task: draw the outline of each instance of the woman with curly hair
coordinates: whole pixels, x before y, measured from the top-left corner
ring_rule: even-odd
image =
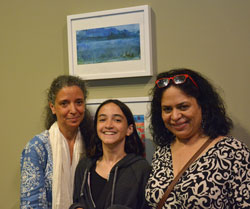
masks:
[[[250,151],[244,143],[237,139],[228,136],[229,132],[233,125],[231,119],[227,116],[223,102],[221,98],[209,81],[199,73],[189,69],[174,69],[159,74],[152,90],[151,119],[151,128],[154,141],[157,146],[152,162],[152,170],[146,188],[146,199],[152,208],[243,208],[250,208],[250,174],[249,170],[250,166]],[[181,170],[192,157],[195,156],[191,164],[178,176]],[[168,194],[162,199],[164,192],[169,188],[173,188],[168,190]],[[170,185],[173,180],[178,175],[175,185]]]

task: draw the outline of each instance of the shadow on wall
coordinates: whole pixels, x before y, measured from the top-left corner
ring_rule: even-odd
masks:
[[[9,205],[9,209],[16,209],[20,208],[20,167],[18,166],[19,167],[14,170],[17,170],[13,173],[11,184],[10,186],[13,191],[13,187],[15,190],[15,194],[12,195],[14,196],[19,198],[17,199],[13,199],[13,201],[9,203],[6,203],[5,205],[6,207],[6,204]],[[3,205],[1,205],[0,208],[2,208],[1,206]],[[4,207],[4,208],[8,209],[5,207]],[[19,159],[18,160],[19,162]]]
[[[236,138],[247,144],[247,145],[250,150],[250,133],[239,124],[240,123],[234,122],[234,127],[232,131],[230,132],[230,136],[231,135]],[[232,121],[236,121],[238,120],[234,120]]]

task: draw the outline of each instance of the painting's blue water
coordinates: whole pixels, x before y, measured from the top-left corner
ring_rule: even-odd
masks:
[[[95,41],[86,42],[78,45],[77,51],[78,59],[78,64],[86,64],[95,63],[112,62],[119,61],[132,60],[136,60],[140,59],[140,40],[137,38],[132,38],[128,39],[117,39],[113,40]]]
[[[77,31],[77,60],[78,64],[88,64],[97,63],[112,62],[132,60],[138,60],[141,58],[140,49],[140,36],[139,27],[138,23],[133,25],[126,25],[119,28],[119,26],[116,27],[102,28],[87,30]]]

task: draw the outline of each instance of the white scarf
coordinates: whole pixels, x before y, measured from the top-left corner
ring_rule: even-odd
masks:
[[[74,178],[75,170],[80,158],[84,152],[81,133],[79,129],[76,137],[73,151],[72,164],[70,162],[70,156],[69,147],[67,141],[59,129],[57,122],[55,122],[49,130],[50,137],[49,138],[52,149],[53,161],[53,166],[52,189],[52,209],[68,209],[73,202],[73,190]]]

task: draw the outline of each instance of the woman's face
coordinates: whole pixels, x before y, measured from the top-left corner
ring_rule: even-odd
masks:
[[[188,96],[180,89],[173,86],[171,86],[163,92],[161,103],[162,114],[162,118],[164,122],[166,128],[170,131],[179,139],[190,139],[201,134],[202,132],[201,124],[202,120],[202,112],[200,107],[194,97]]]
[[[58,125],[61,131],[75,131],[79,126],[84,117],[85,107],[84,95],[81,89],[77,86],[66,86],[61,89],[56,95],[55,104],[50,103],[50,107],[52,111],[53,114],[56,114]]]
[[[113,103],[109,103],[104,105],[100,108],[100,109],[97,116],[97,132],[98,136],[104,145],[113,146],[119,146],[123,148],[121,149],[124,149],[125,141],[125,137],[130,135],[133,131],[133,126],[131,125],[128,126],[126,117],[121,110],[119,106]]]

